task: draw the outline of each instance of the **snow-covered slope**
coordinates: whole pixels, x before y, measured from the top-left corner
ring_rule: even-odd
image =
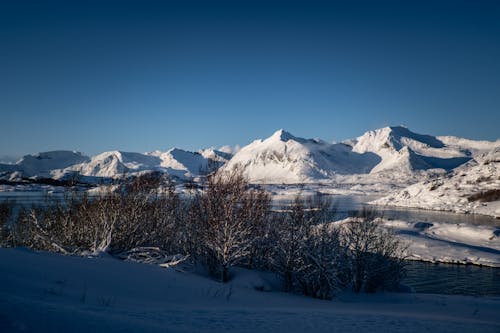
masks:
[[[496,147],[500,146],[500,138],[495,141],[475,140],[466,139],[453,136],[437,136],[436,138],[445,144],[446,146],[462,150],[469,150],[472,154],[474,156],[490,151]]]
[[[52,151],[50,152],[42,152],[35,155],[27,155],[25,156],[15,164],[6,164],[0,165],[0,171],[9,172],[18,172],[21,177],[31,177],[35,176],[42,177],[50,177],[53,170],[66,168],[76,164],[83,163],[90,161],[90,158],[78,152],[72,151]]]
[[[144,154],[132,152],[114,151],[104,152],[90,158],[79,153],[67,151],[56,151],[24,156],[17,164],[0,164],[0,177],[11,180],[26,177],[37,177],[63,179],[78,174],[84,177],[85,181],[102,178],[116,178],[128,174],[152,171],[161,171],[178,178],[195,177],[207,171],[209,167],[218,169],[231,155],[215,150],[205,150],[202,154],[195,152],[191,152],[176,148],[163,152],[158,151]]]
[[[217,162],[224,164],[230,160],[233,156],[230,152],[219,150],[212,148],[206,148],[208,149],[203,149],[199,151],[200,154],[207,159],[210,159]]]
[[[448,332],[452,333],[467,332],[493,333],[500,331],[500,301],[498,297],[457,296],[410,293],[383,293],[368,295],[343,294],[333,301],[325,301],[269,290],[267,279],[256,272],[239,270],[231,282],[223,284],[186,272],[179,272],[174,269],[104,258],[83,258],[17,249],[0,249],[0,331],[6,333],[29,332],[192,332],[347,332],[385,332]]]
[[[500,145],[488,152],[479,155],[473,160],[455,169],[452,174],[435,179],[416,183],[403,190],[373,202],[374,204],[421,208],[427,209],[451,211],[466,213],[476,213],[500,217]],[[481,193],[485,194],[483,199]],[[498,191],[498,196],[494,194]]]
[[[106,177],[110,177],[110,178],[122,175],[126,173],[143,171],[146,170],[153,170],[156,166],[160,164],[160,159],[157,157],[138,153],[117,151],[111,151],[102,153],[93,157],[89,162],[80,164],[69,168],[69,170],[78,172],[83,176]]]
[[[472,145],[460,146],[459,141],[449,140],[443,141],[434,136],[417,134],[402,126],[388,127],[367,132],[363,135],[353,140],[344,142],[352,146],[354,152],[363,153],[369,152],[377,154],[381,159],[380,163],[371,170],[372,173],[388,170],[394,170],[406,172],[439,168],[440,169],[450,170],[466,162],[471,159],[472,155],[471,151],[466,148]],[[454,144],[447,145],[445,142]]]
[[[166,152],[158,152],[148,153],[152,156],[158,157],[161,161],[159,167],[164,171],[173,176],[180,177],[178,178],[193,177],[202,174],[206,171],[211,160],[205,157],[201,154],[197,152],[191,152],[176,148],[172,148]]]
[[[337,174],[352,174],[367,173],[380,161],[379,157],[372,153],[361,153],[353,152],[350,146],[343,144],[332,144],[317,140],[298,138],[283,130],[279,130],[265,140],[257,140],[246,146],[236,153],[224,168],[230,169],[238,165],[243,169],[244,173],[252,182],[275,183],[296,183],[316,181],[330,178]]]
[[[87,176],[114,178],[127,174],[148,171],[158,171],[165,172],[172,176],[180,178],[191,177],[197,176],[205,171],[210,163],[211,159],[195,152],[191,152],[176,148],[173,148],[165,152],[157,151],[143,154],[139,153],[115,151],[107,152],[98,155],[92,158],[90,162],[74,166],[66,170],[77,171],[82,175]]]
[[[380,227],[392,230],[406,248],[405,252],[407,260],[462,264],[470,264],[500,268],[500,228],[493,225],[475,225],[470,223],[440,222],[433,221],[429,222],[405,220],[389,218],[376,218],[376,222]],[[355,221],[351,216],[343,220],[331,222],[330,226],[334,228],[339,225]]]

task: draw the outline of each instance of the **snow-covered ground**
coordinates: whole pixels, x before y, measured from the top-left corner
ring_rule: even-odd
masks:
[[[391,220],[385,219],[380,222],[383,226],[392,228],[396,233],[408,246],[407,253],[409,259],[436,262],[468,264],[472,264],[496,267],[500,267],[500,228],[493,226],[448,223],[410,222],[398,220]]]
[[[235,278],[228,284],[221,284],[203,277],[150,265],[120,261],[109,258],[85,258],[33,252],[19,249],[0,249],[0,332],[16,332],[301,332],[485,332],[500,332],[500,297],[479,297],[392,293],[365,295],[342,294],[334,301],[321,301],[290,294],[269,290],[266,278],[254,272],[238,270]]]
[[[500,217],[500,197],[490,201],[472,200],[470,198],[482,192],[500,190],[500,146],[486,153],[477,156],[475,160],[470,162],[455,169],[452,174],[439,177],[432,180],[421,181],[404,189],[390,194],[385,197],[375,201],[373,203],[379,205],[410,207],[437,210],[449,211],[461,213],[473,213]]]

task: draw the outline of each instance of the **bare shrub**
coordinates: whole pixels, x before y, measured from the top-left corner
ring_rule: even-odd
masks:
[[[120,214],[119,205],[120,201],[118,195],[111,193],[106,193],[97,198],[89,199],[86,195],[77,198],[73,195],[67,197],[64,202],[50,202],[47,207],[32,207],[21,212],[15,227],[15,243],[19,245],[37,249],[67,253],[77,253],[83,251],[89,251],[96,254],[107,251],[111,242],[114,226]]]
[[[349,254],[349,262],[348,269],[349,283],[352,287],[353,291],[358,292],[362,291],[369,292],[373,292],[379,289],[388,290],[395,289],[405,274],[404,253],[406,248],[392,231],[383,229],[378,226],[376,219],[377,213],[373,210],[365,209],[350,222],[343,224],[341,228],[343,243]]]
[[[304,265],[303,258],[303,252],[309,237],[314,220],[308,216],[308,212],[301,197],[297,196],[294,201],[291,207],[285,210],[276,220],[272,230],[275,247],[274,253],[270,259],[274,269],[281,277],[285,291],[293,291],[297,285],[297,276]]]
[[[182,212],[180,209],[181,203],[172,181],[164,175],[157,173],[150,173],[134,179],[123,187],[120,194],[120,216],[115,226],[113,238],[110,245],[112,251],[125,251],[137,247],[159,247],[163,249],[172,251],[179,250],[180,247],[176,240]]]
[[[294,201],[291,207],[285,209],[273,226],[274,236],[274,253],[270,258],[273,269],[281,276],[283,283],[284,291],[298,291],[306,295],[318,298],[327,299],[331,298],[342,286],[342,267],[345,260],[345,252],[341,244],[338,230],[330,228],[326,225],[328,214],[332,212],[331,205],[319,196],[315,196],[311,199],[305,200],[298,195]]]
[[[63,202],[50,202],[47,207],[35,207],[21,212],[15,230],[17,244],[38,249],[68,253],[87,253],[98,254],[104,252],[116,252],[128,250],[134,247],[143,246],[160,246],[164,248],[175,248],[175,227],[178,223],[179,200],[171,182],[163,176],[147,174],[130,181],[117,191],[108,190],[94,197],[74,193],[67,195]],[[165,187],[165,191],[160,194],[158,190],[159,185]]]
[[[248,259],[258,238],[262,236],[259,232],[260,226],[266,222],[270,205],[270,199],[268,193],[261,189],[251,189],[240,168],[235,168],[229,171],[218,171],[208,177],[205,190],[193,202],[194,222],[198,226],[197,241],[201,247],[196,251],[198,255],[206,265],[212,275],[224,282],[229,280],[229,267],[241,263]]]
[[[12,246],[12,235],[11,226],[9,225],[13,212],[13,203],[9,201],[0,202],[0,247]]]
[[[296,277],[301,291],[304,295],[322,299],[330,299],[336,295],[346,284],[345,268],[348,262],[347,253],[341,242],[340,234],[339,230],[335,228],[330,228],[326,223],[313,228],[306,242],[302,254],[302,265]]]
[[[482,202],[489,202],[493,201],[500,200],[500,189],[493,189],[491,190],[483,191],[472,195],[467,198],[469,202],[479,201]]]

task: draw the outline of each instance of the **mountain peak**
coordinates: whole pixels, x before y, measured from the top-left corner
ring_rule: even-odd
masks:
[[[284,129],[280,129],[274,133],[269,139],[274,139],[286,142],[290,140],[299,141],[298,138],[297,138],[290,133],[284,130]]]
[[[273,133],[274,134],[270,137],[276,139],[283,141],[287,141],[293,138],[293,136],[289,133],[283,129],[280,129]]]

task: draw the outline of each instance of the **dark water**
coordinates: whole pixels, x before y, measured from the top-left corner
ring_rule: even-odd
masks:
[[[500,295],[500,268],[483,267],[472,265],[444,264],[440,263],[438,264],[414,261],[407,266],[408,275],[402,283],[411,287],[415,292],[441,294],[472,295],[482,296],[487,295]]]
[[[483,267],[471,265],[439,264],[411,261],[407,267],[408,275],[402,283],[412,288],[415,292],[443,294],[478,295],[500,295],[500,268]],[[500,226],[500,220],[485,216],[479,216],[419,210],[382,207],[375,207],[384,217],[414,222],[467,223],[478,225],[489,225]],[[52,200],[61,200],[65,197],[63,193],[17,191],[19,192],[0,192],[0,201],[14,201],[17,207],[29,207],[34,204],[43,205]],[[378,198],[371,196],[328,196],[335,208],[331,213],[331,219],[335,220],[347,217],[354,211],[358,211],[366,206],[366,202]],[[275,201],[274,207],[282,207],[290,204],[290,201]]]
[[[357,196],[322,195],[327,198],[332,205],[332,209],[330,216],[332,220],[338,220],[343,219],[364,208],[376,210],[377,215],[390,219],[396,219],[411,222],[428,222],[462,224],[484,225],[500,227],[500,220],[490,216],[470,214],[460,214],[449,212],[445,212],[407,208],[371,205],[366,203],[381,197],[371,195]],[[277,208],[289,205],[292,201],[288,200],[282,200],[280,201],[274,201],[273,204]]]
[[[43,192],[37,191],[14,191],[10,192],[0,192],[0,202],[7,201],[13,202],[17,206],[29,207],[32,205],[43,205],[53,200],[62,200],[64,197],[64,193],[60,192],[53,192],[47,191]]]

